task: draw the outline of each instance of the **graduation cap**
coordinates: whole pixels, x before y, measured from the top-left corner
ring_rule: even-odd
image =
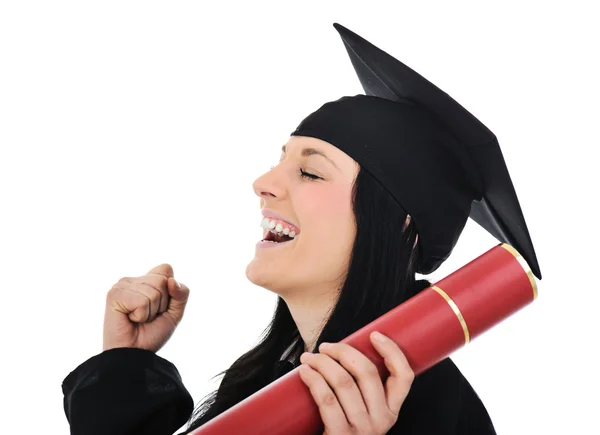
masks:
[[[302,121],[291,135],[315,137],[326,141],[339,148],[355,160],[381,184],[412,219],[419,234],[420,253],[417,272],[426,275],[437,269],[450,255],[469,217],[500,241],[513,246],[525,259],[537,278],[541,280],[541,273],[530,236],[508,171],[496,137],[491,131],[447,94],[405,65],[353,32],[335,22],[334,27],[340,34],[366,95],[347,96],[325,104]]]

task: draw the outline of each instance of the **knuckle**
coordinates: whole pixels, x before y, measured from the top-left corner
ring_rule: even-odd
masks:
[[[119,292],[120,288],[115,285],[108,291],[106,297],[107,301],[112,300],[116,298],[116,294]]]
[[[369,377],[378,377],[379,379],[379,372],[377,368],[373,363],[368,363],[370,364],[366,364],[364,368],[364,373]]]
[[[354,433],[363,435],[367,435],[385,433],[389,433],[384,429],[379,431],[376,426],[372,423],[370,415],[366,412],[359,412],[351,423],[354,429]]]
[[[320,406],[329,407],[333,405],[337,402],[337,399],[334,393],[330,391],[328,391],[321,395],[318,401],[318,405]]]
[[[312,363],[318,366],[319,365],[323,364],[327,358],[330,358],[326,355],[318,353],[314,353],[312,357],[313,358]]]
[[[391,412],[390,411],[387,415],[386,419],[385,417],[386,422],[385,427],[384,429],[393,426],[396,422],[398,418],[399,417],[395,414]]]
[[[152,303],[152,297],[144,293],[141,293],[141,300],[143,301],[140,305],[140,306],[145,307],[147,307],[151,305]]]
[[[347,373],[343,374],[341,374],[337,376],[333,383],[333,384],[336,388],[345,389],[349,389],[353,387],[355,383],[355,382],[352,376]]]
[[[166,284],[167,283],[169,278],[163,275],[153,274],[149,275],[147,275],[151,280],[157,283],[164,284]]]
[[[170,270],[165,273],[153,272],[152,271],[148,273],[145,275],[146,277],[161,278],[165,280],[168,280],[168,277],[174,275],[172,269],[172,267]]]
[[[147,317],[147,313],[143,312],[139,310],[137,310],[133,312],[134,321],[141,323],[143,323],[148,320]]]
[[[168,263],[163,263],[159,266],[164,269],[165,269],[167,273],[173,275],[173,267]]]
[[[144,292],[149,298],[151,301],[155,301],[160,299],[161,295],[162,295],[161,292],[151,285],[146,283],[141,283],[143,284]]]
[[[117,299],[113,298],[107,298],[106,307],[111,309],[111,310],[123,313],[128,311],[126,305]]]
[[[339,355],[343,355],[348,353],[348,352],[352,350],[351,346],[345,343],[341,343],[337,342],[338,343],[330,343],[331,349],[338,353]]]
[[[154,292],[152,297],[153,301],[159,302],[163,300],[163,296],[161,292],[155,289],[153,289],[153,293]]]
[[[153,286],[157,289],[165,290],[167,289],[168,279],[167,277],[160,275],[148,275],[145,277],[145,281],[150,284],[149,285]]]
[[[337,342],[339,343],[334,343],[334,346],[338,347],[342,352],[348,352],[356,349],[350,345],[346,343],[341,343]]]
[[[364,432],[367,433],[387,434],[391,427],[393,427],[396,421],[395,418],[392,422],[389,418],[383,418],[376,421],[376,422],[372,431],[373,432]]]
[[[405,370],[400,376],[400,378],[404,385],[408,388],[411,386],[414,380],[414,372],[411,370]]]

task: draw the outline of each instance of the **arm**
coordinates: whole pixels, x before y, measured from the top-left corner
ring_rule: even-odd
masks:
[[[89,359],[79,366],[64,379],[62,386],[64,397],[64,409],[71,428],[71,435],[171,435],[187,421],[193,409],[193,400],[183,384],[179,373],[173,364],[150,351],[134,348],[115,348],[103,352]]]

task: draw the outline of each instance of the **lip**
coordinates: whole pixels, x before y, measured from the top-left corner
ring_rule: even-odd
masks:
[[[294,242],[296,240],[291,240],[289,241],[280,243],[276,243],[260,241],[256,244],[256,247],[261,249],[268,248],[266,249],[281,247]]]
[[[296,231],[296,234],[300,234],[299,226],[296,223],[292,222],[271,210],[267,209],[262,209],[261,212],[263,216],[263,217],[276,219],[281,220],[295,227]]]

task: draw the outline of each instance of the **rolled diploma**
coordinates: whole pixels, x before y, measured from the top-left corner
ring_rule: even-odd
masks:
[[[369,337],[371,332],[378,331],[392,339],[404,353],[416,375],[431,367],[471,340],[505,319],[537,298],[536,281],[528,265],[516,250],[507,244],[500,244],[440,281],[429,287],[341,341],[352,346],[367,356],[377,367],[383,380],[390,376],[382,358],[372,345]],[[318,409],[308,389],[301,379],[296,368],[203,425],[190,435],[211,435],[234,434],[257,435],[302,435],[322,433],[323,428]]]

